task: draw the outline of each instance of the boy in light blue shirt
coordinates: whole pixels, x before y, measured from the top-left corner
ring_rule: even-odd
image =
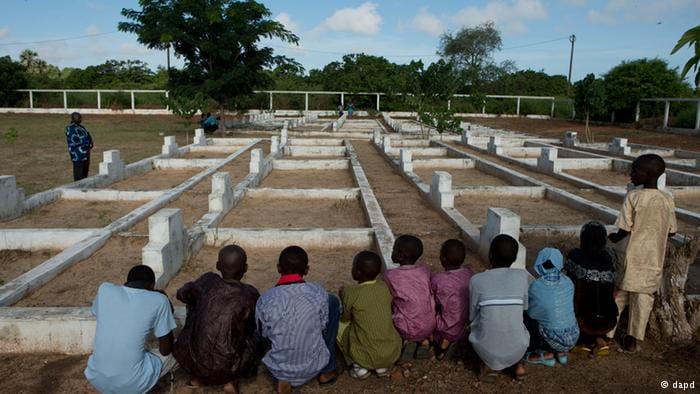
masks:
[[[164,294],[154,290],[155,274],[149,266],[137,265],[129,271],[126,284],[122,286],[109,283],[101,283],[92,306],[92,312],[96,319],[96,329],[93,350],[84,373],[89,382],[102,393],[143,393],[149,391],[157,383],[159,379],[174,367],[175,361],[171,354],[173,343],[173,330],[177,327],[172,312],[172,305]],[[159,340],[159,350],[145,351],[145,342],[152,331]]]

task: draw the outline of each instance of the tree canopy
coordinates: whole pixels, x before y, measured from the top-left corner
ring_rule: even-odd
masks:
[[[28,88],[28,82],[24,66],[18,62],[13,61],[9,56],[0,57],[0,106],[15,106],[22,95],[14,90],[23,89]]]
[[[298,38],[280,23],[271,19],[271,13],[264,5],[254,1],[211,0],[204,3],[193,0],[139,0],[140,10],[123,9],[122,14],[129,21],[118,23],[119,30],[137,34],[139,42],[152,49],[164,49],[171,46],[175,53],[185,59],[185,66],[182,70],[171,69],[169,87],[174,95],[182,94],[189,95],[201,92],[207,97],[215,100],[223,107],[235,107],[240,98],[251,94],[254,90],[270,86],[273,82],[269,73],[265,69],[293,61],[283,56],[274,56],[272,48],[259,45],[262,38],[274,39],[297,44]]]

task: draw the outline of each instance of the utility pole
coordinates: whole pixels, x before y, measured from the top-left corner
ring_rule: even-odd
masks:
[[[576,39],[576,35],[572,35],[568,37],[571,44],[570,58],[569,67],[568,77],[567,94],[570,98],[571,94],[571,81],[572,67],[574,51],[574,46]]]

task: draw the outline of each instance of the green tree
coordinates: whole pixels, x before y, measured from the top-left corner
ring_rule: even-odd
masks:
[[[254,90],[270,86],[273,81],[266,68],[293,61],[283,56],[275,56],[272,49],[259,44],[262,39],[278,39],[285,42],[298,43],[298,37],[285,28],[281,23],[270,19],[271,13],[264,5],[254,1],[211,0],[206,2],[191,0],[139,0],[140,10],[123,9],[122,14],[129,22],[119,22],[119,30],[137,34],[139,42],[151,49],[163,50],[169,46],[186,62],[182,70],[170,69],[169,89],[176,95],[192,95],[201,91],[206,98],[212,98],[220,104],[221,116],[224,125],[224,108],[235,108],[241,99],[252,94]]]
[[[505,75],[514,68],[514,64],[509,60],[500,65],[496,64],[492,55],[501,48],[502,42],[500,33],[493,22],[489,21],[472,28],[466,27],[453,34],[445,33],[441,36],[438,54],[456,65],[464,74],[469,86],[468,92],[471,96],[472,104],[477,108],[482,106],[485,99],[484,83]]]
[[[145,88],[153,84],[156,75],[149,69],[147,64],[139,60],[109,60],[104,63],[99,65],[89,66],[84,69],[78,69],[72,70],[65,80],[65,85],[71,88],[82,89],[93,89],[97,88],[106,89],[124,89]]]
[[[182,123],[186,130],[186,143],[189,144],[189,131],[193,122],[193,118],[197,111],[202,110],[205,104],[205,100],[201,92],[198,92],[192,97],[184,95],[172,96],[165,100],[167,105],[174,114],[180,118]]]
[[[587,142],[593,142],[593,136],[589,126],[589,121],[591,116],[597,116],[607,113],[606,93],[604,81],[596,78],[594,74],[588,74],[584,79],[575,83],[574,86],[575,94],[574,98],[575,106],[578,112],[583,114],[585,119],[585,125],[584,134]]]
[[[19,102],[22,100],[23,94],[15,91],[18,89],[24,89],[28,88],[28,81],[26,72],[24,66],[21,64],[12,60],[9,56],[0,57],[0,106],[7,107],[15,106]]]
[[[421,74],[417,88],[413,93],[414,106],[421,122],[434,128],[441,135],[446,131],[450,132],[459,130],[460,124],[459,119],[454,118],[454,112],[447,108],[447,102],[464,83],[464,77],[452,62],[447,62],[441,59],[432,64]],[[430,137],[429,129],[426,137]],[[424,134],[423,127],[420,134]]]
[[[685,78],[692,68],[695,73],[695,77],[694,82],[696,87],[700,86],[700,25],[690,29],[683,34],[674,47],[671,52],[672,56],[674,54],[684,46],[688,45],[689,47],[694,46],[694,55],[686,63],[681,73],[681,78]]]
[[[679,97],[691,94],[690,89],[683,81],[675,69],[671,69],[666,61],[659,59],[648,59],[644,58],[632,61],[625,61],[611,69],[604,77],[609,110],[613,112],[615,119],[619,121],[633,121],[636,106],[639,99],[644,98]]]

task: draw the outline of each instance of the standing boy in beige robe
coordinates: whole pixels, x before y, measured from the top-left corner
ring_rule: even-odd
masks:
[[[643,341],[648,321],[654,302],[654,295],[661,283],[667,239],[676,232],[675,206],[672,195],[657,189],[657,180],[665,171],[665,162],[660,156],[653,154],[644,154],[634,160],[630,176],[631,182],[636,186],[644,186],[629,191],[626,196],[620,213],[615,225],[619,228],[618,232],[609,235],[610,242],[616,243],[629,236],[625,257],[617,272],[616,281],[617,293],[615,298],[620,312],[629,304],[629,319],[627,335],[622,342],[623,350],[634,353],[637,349],[637,341]],[[613,329],[609,336],[615,334]]]

